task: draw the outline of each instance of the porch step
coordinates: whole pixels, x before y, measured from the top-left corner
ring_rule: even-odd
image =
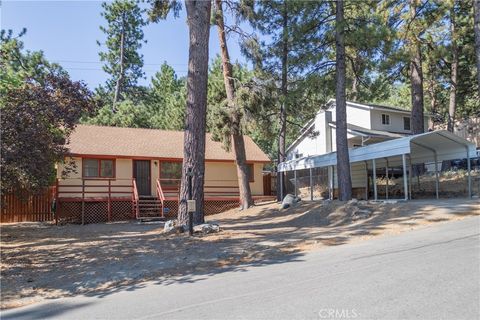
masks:
[[[161,219],[161,213],[160,215],[161,207],[161,202],[158,198],[154,197],[146,196],[141,196],[138,202],[139,216],[140,221],[141,220],[150,219]],[[164,213],[168,213],[169,209],[168,208],[164,208]]]

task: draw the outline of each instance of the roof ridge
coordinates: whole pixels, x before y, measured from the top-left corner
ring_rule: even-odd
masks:
[[[77,124],[77,126],[104,128],[126,129],[145,130],[156,131],[169,132],[184,133],[185,130],[177,130],[163,129],[153,128],[133,127],[128,127],[112,126],[104,125],[86,124]],[[208,135],[212,135],[212,133],[208,132],[205,133]],[[245,135],[243,136],[249,136],[247,135],[243,134]]]

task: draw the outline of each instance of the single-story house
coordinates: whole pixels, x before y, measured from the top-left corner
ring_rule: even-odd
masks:
[[[181,178],[184,132],[152,129],[111,127],[88,125],[78,125],[72,134],[68,146],[70,154],[63,163],[58,164],[57,169],[56,198],[59,217],[90,222],[117,220],[150,214],[162,214],[165,206],[170,209],[169,214],[175,215],[178,204],[178,190]],[[205,188],[206,214],[221,211],[238,205],[239,195],[235,156],[232,151],[228,152],[223,148],[222,143],[213,141],[211,135],[207,133],[206,140],[205,165]],[[264,165],[271,161],[268,157],[253,141],[250,137],[245,136],[245,143],[247,162],[249,167],[250,185],[254,199],[262,199],[271,194],[264,189],[262,172]],[[64,176],[65,165],[73,162],[77,170]]]

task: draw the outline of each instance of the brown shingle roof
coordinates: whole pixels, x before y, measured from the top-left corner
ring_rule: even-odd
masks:
[[[183,149],[184,131],[172,131],[152,129],[130,128],[84,125],[78,125],[76,129],[72,134],[68,146],[72,155],[88,155],[111,156],[134,157],[167,158],[174,158],[179,159],[183,158]],[[207,133],[206,142],[206,160],[235,160],[234,153],[225,151],[222,147],[222,143],[211,140],[211,134]],[[269,162],[267,155],[256,145],[250,137],[245,136],[245,144],[247,161]]]

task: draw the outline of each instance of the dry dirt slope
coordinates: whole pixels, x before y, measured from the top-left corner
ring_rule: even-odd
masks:
[[[185,235],[165,235],[161,225],[129,223],[101,224],[81,226],[76,225],[58,226],[32,223],[1,225],[1,295],[3,308],[13,307],[38,301],[45,298],[53,298],[80,294],[102,296],[115,292],[140,288],[148,279],[159,282],[190,281],[192,274],[208,276],[213,273],[241,271],[247,266],[286,262],[300,258],[305,250],[346,243],[376,236],[401,232],[439,222],[480,214],[480,203],[472,200],[450,200],[446,201],[415,201],[393,204],[361,204],[361,209],[369,209],[373,214],[365,219],[353,220],[353,213],[358,205],[351,205],[339,202],[324,202],[304,203],[294,208],[278,211],[278,204],[270,203],[241,212],[234,210],[207,218],[207,220],[219,223],[223,229],[220,233],[190,238]]]

